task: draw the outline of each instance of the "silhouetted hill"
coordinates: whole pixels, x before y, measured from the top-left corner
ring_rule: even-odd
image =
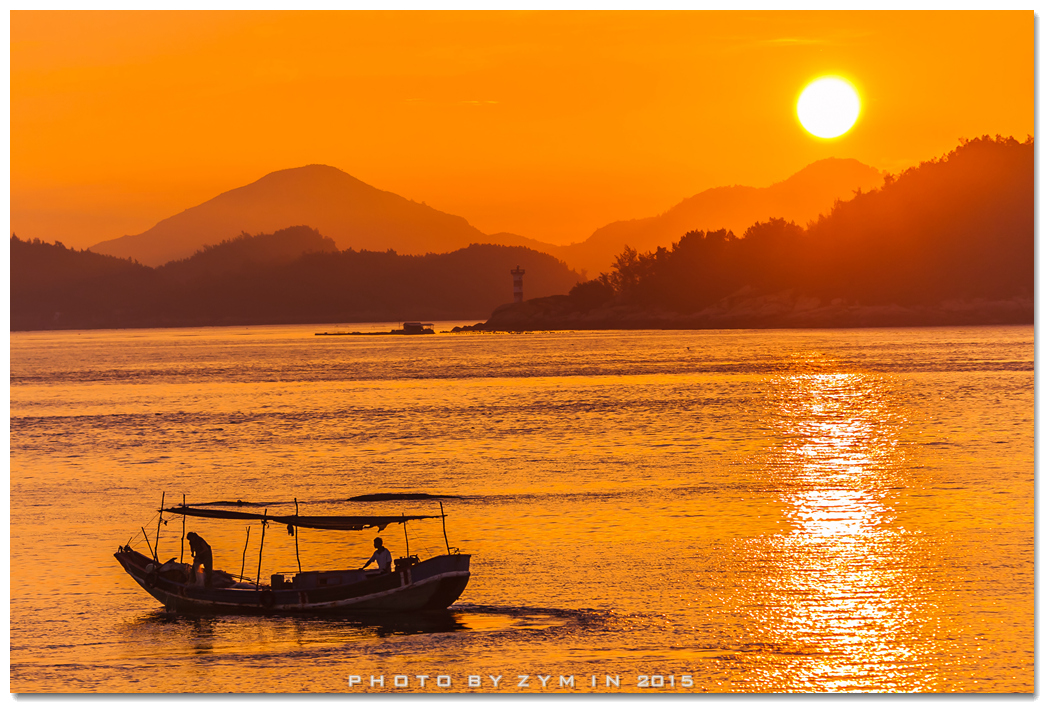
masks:
[[[1034,182],[1033,141],[985,137],[966,142],[945,156],[887,178],[883,187],[836,204],[830,213],[805,227],[777,218],[753,224],[739,239],[730,231],[691,231],[669,248],[643,253],[628,248],[618,255],[612,271],[575,287],[571,294],[500,307],[483,329],[528,329],[630,327],[796,327],[1032,323],[1034,275]]]
[[[535,239],[518,235],[508,232],[499,232],[485,237],[484,242],[500,245],[511,246],[521,246],[553,255],[551,251],[562,247]]]
[[[585,241],[567,246],[538,247],[579,269],[587,270],[591,274],[609,270],[617,254],[627,246],[642,251],[668,246],[688,231],[724,228],[739,233],[754,222],[780,217],[803,224],[829,211],[837,199],[848,199],[857,191],[866,191],[881,186],[883,178],[880,172],[853,159],[829,158],[812,163],[785,180],[764,188],[729,186],[713,188],[686,199],[658,216],[611,223],[598,229]]]
[[[11,330],[184,326],[466,319],[479,319],[512,297],[511,269],[519,265],[526,269],[525,292],[532,298],[567,292],[580,277],[553,257],[524,248],[477,244],[448,253],[419,256],[374,251],[336,250],[331,241],[309,227],[298,226],[272,234],[244,235],[201,250],[191,257],[155,268],[87,251],[74,251],[60,246],[11,238]]]
[[[154,276],[152,269],[130,260],[67,248],[59,242],[48,244],[39,240],[25,241],[12,234],[10,241],[11,330],[60,328],[64,326],[63,313],[80,309],[79,297],[84,297],[94,309],[117,312],[149,290]]]
[[[333,240],[338,247],[384,251],[390,248],[407,255],[449,251],[489,239],[465,220],[368,185],[338,169],[321,164],[273,172],[251,184],[224,193],[208,201],[162,221],[143,233],[102,242],[91,247],[93,252],[124,257],[132,257],[147,265],[157,266],[172,260],[186,258],[199,249],[234,237],[243,232],[268,233],[297,224],[308,224]]]
[[[322,235],[318,231],[307,226],[295,226],[268,234],[249,235],[245,232],[233,239],[225,240],[214,246],[205,246],[189,258],[171,261],[159,267],[158,271],[166,277],[186,279],[203,275],[221,275],[263,265],[286,264],[309,252],[334,252],[338,250],[333,240]]]
[[[52,244],[41,242],[38,238],[32,241],[19,239],[16,235],[12,235],[10,243],[11,268],[10,279],[12,292],[35,294],[48,291],[62,285],[98,284],[114,278],[142,275],[150,271],[147,267],[128,259],[119,259],[82,250],[70,249],[60,242]]]
[[[461,217],[450,215],[366,184],[333,166],[313,165],[274,172],[253,183],[225,193],[160,222],[143,233],[105,241],[90,247],[96,253],[133,258],[152,267],[187,257],[204,246],[217,244],[241,233],[269,233],[297,224],[308,224],[332,239],[338,248],[382,251],[391,248],[402,254],[444,253],[476,242],[525,247],[551,254],[576,268],[596,272],[609,268],[614,255],[627,244],[641,250],[669,244],[690,229],[725,226],[740,229],[758,219],[780,214],[803,223],[826,211],[836,199],[880,184],[880,173],[854,160],[829,159],[814,163],[781,183],[762,189],[735,186],[716,188],[687,199],[660,216],[610,224],[599,229],[582,243],[560,246],[505,232],[486,236]]]

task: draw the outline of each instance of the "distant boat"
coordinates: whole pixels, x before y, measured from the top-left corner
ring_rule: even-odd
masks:
[[[409,322],[404,322],[402,330],[392,330],[391,334],[434,334],[433,323]]]
[[[192,580],[192,566],[173,558],[161,564],[152,544],[148,543],[151,557],[128,546],[120,546],[114,556],[131,577],[170,612],[187,613],[311,614],[365,612],[409,612],[445,609],[460,597],[470,580],[470,556],[449,547],[447,538],[446,553],[423,560],[410,554],[406,535],[406,556],[397,559],[391,572],[354,569],[300,571],[296,573],[273,573],[268,584],[261,582],[260,557],[257,577],[254,581],[219,570],[212,571],[212,588],[204,587],[202,575]],[[403,524],[404,534],[409,521],[442,518],[445,538],[445,514],[440,504],[440,515],[362,516],[272,516],[261,514],[184,506],[160,509],[160,519],[164,513],[205,518],[262,522],[261,554],[264,546],[264,528],[275,522],[294,530],[301,528],[352,531],[373,528],[381,530],[392,524]],[[157,523],[156,550],[159,542],[159,527]]]
[[[361,332],[357,331],[349,332],[327,332],[315,333],[315,336],[354,336],[377,335],[406,335],[435,334],[433,323],[410,322],[404,322],[401,329],[394,329],[387,332]]]

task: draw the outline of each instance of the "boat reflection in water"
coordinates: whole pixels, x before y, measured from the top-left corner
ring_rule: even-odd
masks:
[[[350,617],[340,620],[344,625],[370,631],[379,637],[398,635],[413,635],[454,632],[468,629],[462,614],[447,610],[406,614],[388,614],[384,616],[373,615],[358,617]]]
[[[901,527],[895,505],[897,497],[908,485],[911,467],[900,438],[911,423],[909,409],[902,404],[902,382],[882,375],[859,373],[812,373],[778,376],[769,384],[775,415],[767,422],[780,442],[770,452],[758,471],[777,492],[784,531],[748,539],[740,551],[749,579],[736,584],[744,596],[737,603],[761,630],[764,643],[750,659],[750,680],[759,691],[913,691],[938,689],[939,678],[924,655],[937,651],[934,622],[943,614],[932,602],[930,574],[936,559],[924,536]]]
[[[189,615],[157,610],[141,615],[135,623],[139,628],[148,627],[182,629],[195,640],[214,640],[216,627],[227,631],[230,624],[264,621],[269,631],[299,633],[304,637],[312,638],[325,633],[335,635],[339,641],[348,638],[363,639],[455,632],[473,629],[466,612],[446,610],[406,613],[364,613],[310,616],[270,614],[263,619],[212,615]]]

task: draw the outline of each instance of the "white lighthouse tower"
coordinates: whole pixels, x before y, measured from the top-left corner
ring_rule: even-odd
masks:
[[[526,271],[519,266],[515,266],[517,267],[510,272],[513,276],[513,283],[514,303],[520,303],[523,301],[523,276]]]

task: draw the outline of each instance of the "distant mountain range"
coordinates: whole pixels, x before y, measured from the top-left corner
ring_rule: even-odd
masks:
[[[883,176],[878,170],[853,159],[828,158],[811,164],[785,180],[764,188],[756,188],[736,185],[709,189],[686,199],[658,216],[611,223],[598,229],[586,241],[562,247],[538,248],[560,258],[575,268],[586,270],[591,277],[610,269],[616,256],[627,246],[641,252],[669,246],[689,231],[727,229],[739,235],[756,222],[776,217],[795,222],[802,225],[830,211],[836,200],[850,200],[856,192],[876,189],[883,184]]]
[[[1034,322],[1034,141],[985,136],[962,143],[946,155],[885,179],[882,187],[837,203],[830,212],[805,226],[776,218],[753,224],[740,237],[725,230],[689,230],[669,248],[641,252],[624,248],[610,272],[578,285],[568,294],[500,306],[479,330],[678,328],[684,329],[1029,324]]]
[[[526,247],[552,255],[593,276],[608,269],[625,244],[641,250],[667,246],[689,230],[725,227],[739,233],[756,221],[776,216],[803,223],[829,210],[837,199],[849,199],[854,191],[877,188],[883,179],[877,170],[850,159],[827,159],[812,164],[786,180],[766,188],[736,186],[713,188],[689,198],[659,216],[613,223],[598,229],[587,240],[564,247],[509,233],[484,234],[464,219],[371,186],[332,166],[313,165],[274,172],[251,184],[230,191],[166,219],[145,232],[97,243],[90,251],[136,260],[150,267],[189,257],[198,250],[245,233],[269,233],[295,225],[308,225],[333,240],[337,248],[376,251],[392,249],[401,254],[445,253],[476,243]]]
[[[611,261],[609,270],[586,282],[561,259],[525,246],[473,243],[503,238],[537,243],[508,234],[485,236],[461,219],[372,188],[331,167],[315,166],[279,172],[162,222],[147,233],[107,243],[151,250],[122,254],[166,263],[154,268],[129,259],[11,237],[11,329],[34,329],[468,319],[494,314],[476,329],[822,327],[1032,323],[1034,283],[1034,141],[984,137],[968,141],[941,157],[887,178],[853,160],[824,160],[767,189],[728,187],[702,192],[657,217],[607,225],[583,243],[549,250]],[[327,218],[343,229],[336,239],[304,224],[252,235],[232,226],[264,218],[274,220]],[[858,191],[848,201],[835,196],[827,213],[799,224],[817,206],[812,195],[837,193],[841,183]],[[525,268],[525,302],[511,305],[509,271],[516,265]],[[737,235],[727,221],[789,210],[798,217],[757,219]],[[397,249],[435,250],[466,242],[472,244],[443,253],[399,254]],[[864,189],[880,178],[880,188]]]

